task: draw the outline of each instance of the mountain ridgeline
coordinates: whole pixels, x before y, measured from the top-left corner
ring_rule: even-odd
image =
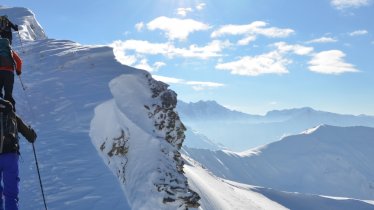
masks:
[[[183,122],[193,130],[204,135],[212,141],[223,145],[227,148],[236,151],[241,151],[266,144],[280,139],[285,136],[293,134],[297,134],[307,129],[323,124],[338,126],[363,126],[374,127],[374,117],[363,115],[345,115],[322,111],[318,111],[308,107],[291,109],[270,111],[265,115],[251,115],[227,109],[215,102],[211,101],[201,101],[194,103],[185,103],[179,101],[177,107],[178,112]],[[186,139],[187,146],[196,147],[192,144],[189,144],[190,140]],[[226,128],[224,129],[216,129],[218,128]]]

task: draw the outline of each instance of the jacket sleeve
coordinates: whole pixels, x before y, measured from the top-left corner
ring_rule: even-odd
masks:
[[[18,75],[22,73],[22,61],[21,59],[15,51],[12,51],[13,58],[15,62],[16,68],[16,72],[17,70]]]
[[[22,119],[18,116],[16,114],[17,124],[18,132],[19,132],[31,143],[32,143],[36,140],[37,136],[35,132],[31,127],[24,123]]]
[[[18,25],[16,25],[9,21],[11,28],[13,28],[13,30],[18,31]]]

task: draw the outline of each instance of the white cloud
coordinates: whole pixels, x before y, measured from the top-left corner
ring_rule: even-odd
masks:
[[[174,47],[173,45],[166,43],[151,43],[147,41],[139,40],[127,40],[123,41],[115,41],[112,45],[115,49],[124,51],[127,50],[133,50],[137,52],[137,53],[146,54],[150,54],[155,55],[160,54],[167,55],[170,50],[171,52]]]
[[[144,70],[151,72],[155,71],[154,70],[148,63],[148,60],[144,58],[144,59],[141,60],[140,63],[137,64],[133,67]]]
[[[338,50],[331,50],[327,51],[323,51],[315,54],[309,62],[309,70],[315,72],[325,74],[340,74],[348,72],[358,72],[354,65],[345,62],[343,59],[345,55],[342,51]]]
[[[331,0],[331,5],[335,7],[337,9],[341,9],[339,10],[350,8],[356,8],[369,5],[370,4],[372,0]]]
[[[115,41],[112,45],[115,49],[116,52],[133,50],[137,53],[141,54],[162,55],[168,57],[172,57],[176,56],[180,57],[195,58],[206,59],[214,57],[220,57],[222,52],[224,48],[228,47],[232,44],[228,41],[213,40],[211,43],[209,43],[205,46],[200,47],[196,45],[190,45],[189,48],[176,48],[173,44],[167,43],[151,43],[147,41],[139,40],[127,40],[123,41]]]
[[[188,13],[193,11],[192,8],[178,8],[176,13],[181,16],[184,17],[186,17]]]
[[[154,72],[158,70],[162,67],[166,65],[164,62],[159,62],[159,61],[154,63],[154,64],[151,65],[149,64],[147,59],[146,58],[142,58],[135,66],[134,64],[134,67],[140,69],[145,70],[149,72]]]
[[[159,29],[160,30],[165,31],[166,35],[169,40],[174,40],[176,39],[181,40],[185,40],[188,38],[189,34],[196,31],[200,31],[209,29],[209,25],[190,19],[186,19],[170,18],[163,16],[161,16],[147,23],[147,28],[150,30],[155,30]]]
[[[288,28],[266,27],[268,23],[261,21],[255,21],[251,23],[246,25],[225,25],[216,30],[211,33],[211,37],[216,38],[216,37],[220,37],[226,35],[243,35],[244,37],[243,39],[238,40],[238,45],[246,45],[255,40],[258,35],[260,35],[272,38],[279,37],[286,37],[294,33],[294,30]]]
[[[135,27],[137,31],[141,31],[144,27],[144,23],[142,22],[140,22],[136,24]]]
[[[161,67],[166,66],[166,63],[162,62],[155,62],[153,65],[155,69],[155,70],[159,70]]]
[[[191,86],[193,89],[198,91],[208,89],[221,87],[225,86],[225,85],[221,83],[211,82],[193,81],[188,81],[181,79],[156,75],[153,75],[151,76],[157,80],[164,82],[168,84],[179,84]]]
[[[125,65],[129,65],[130,66],[137,62],[137,60],[136,56],[132,55],[126,55],[126,54],[121,42],[119,41],[114,41],[111,46],[113,47],[113,52],[115,56],[116,59],[121,63]]]
[[[368,34],[368,31],[366,30],[358,30],[354,31],[348,34],[351,36],[359,36]]]
[[[216,64],[216,68],[222,70],[227,70],[231,72],[231,74],[247,76],[257,76],[263,74],[284,74],[288,73],[286,66],[291,63],[291,61],[282,57],[280,53],[276,51],[273,51],[266,54],[259,55],[254,57],[248,56],[244,57],[239,60],[231,62],[225,63]]]
[[[267,25],[268,24],[262,21],[255,21],[250,24],[244,25],[225,25],[219,28],[219,29],[212,32],[211,37],[215,38],[218,37],[225,35],[237,35],[254,34],[253,32],[258,28],[263,27]]]
[[[247,45],[251,42],[256,40],[256,36],[252,35],[250,35],[246,37],[240,40],[239,40],[237,44],[240,45]]]
[[[319,38],[307,41],[307,43],[329,43],[336,42],[339,40],[329,37],[323,37]]]
[[[298,55],[307,55],[314,51],[313,47],[307,47],[300,45],[290,45],[284,42],[278,42],[274,44],[277,48],[280,53],[286,53],[291,52]]]
[[[196,9],[199,10],[203,10],[205,8],[206,4],[204,3],[200,3],[196,5]]]
[[[190,45],[188,49],[182,48],[175,48],[174,52],[173,53],[178,56],[185,57],[193,57],[197,58],[206,59],[213,57],[220,57],[223,49],[230,46],[232,44],[228,41],[213,40],[213,41],[207,44],[206,46],[200,47],[194,44],[195,45]]]

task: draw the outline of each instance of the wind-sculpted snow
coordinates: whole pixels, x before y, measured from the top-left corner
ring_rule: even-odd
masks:
[[[119,179],[132,209],[185,209],[189,207],[198,207],[199,196],[188,188],[187,180],[183,173],[183,162],[179,153],[184,137],[184,127],[174,110],[176,103],[176,97],[175,93],[167,89],[167,85],[152,79],[148,73],[142,76],[129,74],[121,76],[111,81],[110,86],[114,99],[98,106],[95,111],[95,116],[91,124],[90,134],[94,144],[104,160]]]

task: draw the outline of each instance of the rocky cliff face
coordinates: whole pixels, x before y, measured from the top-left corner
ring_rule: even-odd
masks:
[[[153,80],[150,76],[147,76],[152,93],[152,97],[156,99],[160,103],[154,103],[151,107],[145,106],[149,111],[148,113],[149,118],[154,122],[155,132],[158,137],[168,142],[170,147],[161,148],[165,158],[169,159],[172,158],[172,161],[164,160],[171,163],[163,170],[158,168],[163,175],[155,185],[159,192],[166,192],[165,196],[163,200],[164,203],[175,202],[179,203],[182,208],[194,207],[195,208],[199,206],[198,201],[200,199],[199,195],[188,188],[187,179],[183,174],[183,165],[184,163],[181,157],[180,150],[185,137],[184,132],[186,129],[175,110],[177,102],[177,97],[176,93],[168,89],[168,85],[158,81]]]

